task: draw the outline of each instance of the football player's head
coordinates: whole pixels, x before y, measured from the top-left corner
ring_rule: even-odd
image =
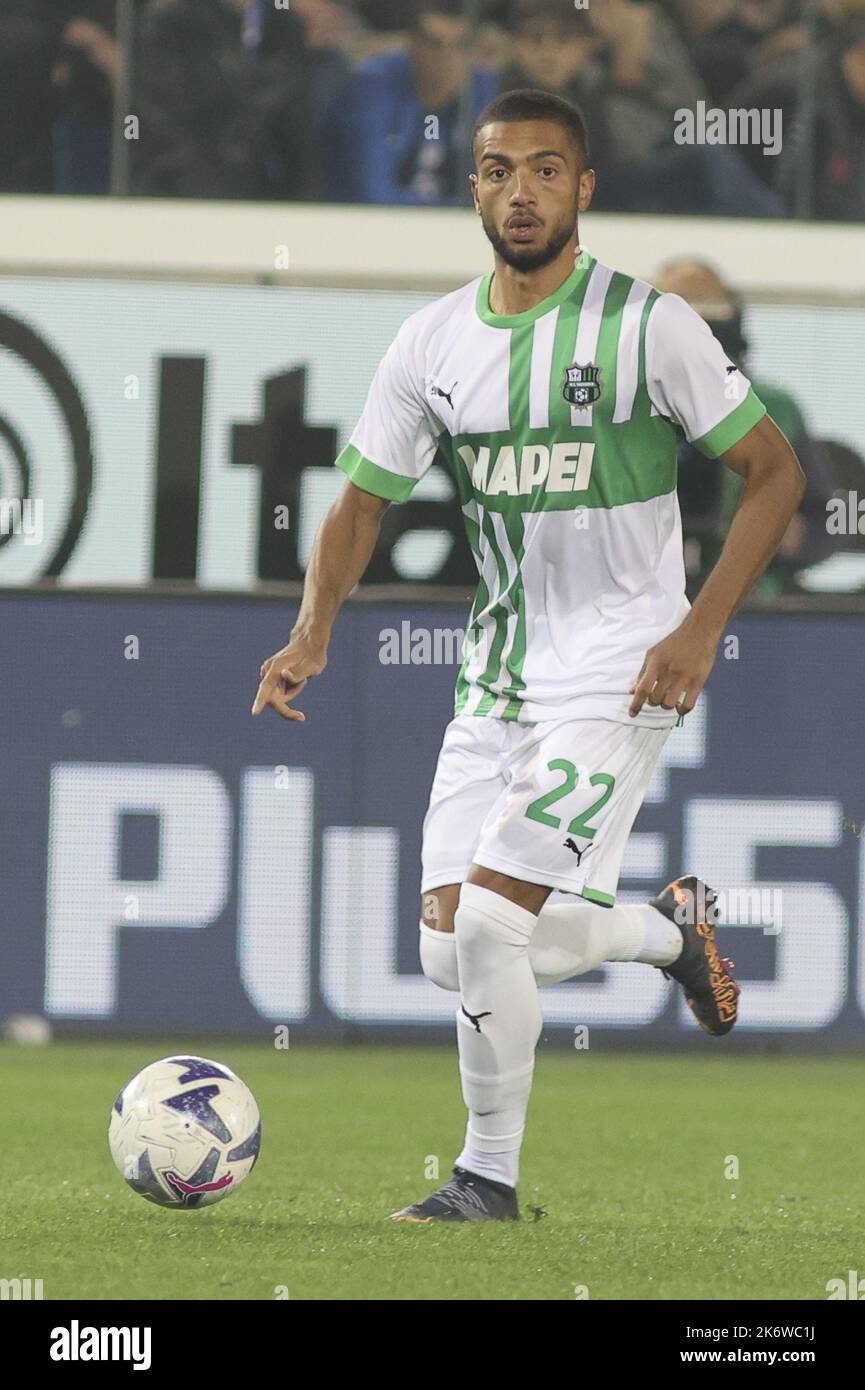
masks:
[[[501,259],[516,270],[533,271],[552,263],[570,243],[576,247],[578,214],[590,206],[596,178],[589,164],[588,135],[579,109],[558,96],[540,90],[523,89],[503,93],[487,105],[477,119],[473,134],[475,173],[470,176],[473,198],[487,237]]]

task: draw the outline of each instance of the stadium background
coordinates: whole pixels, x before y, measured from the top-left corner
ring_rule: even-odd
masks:
[[[37,1281],[46,1299],[814,1299],[861,1294],[861,1051],[865,1010],[865,792],[861,738],[865,599],[865,394],[865,0],[509,0],[244,0],[0,0],[0,677],[6,750],[0,828],[5,873],[0,935],[0,1078],[5,1120],[0,1299]],[[475,587],[449,476],[435,465],[406,505],[389,509],[372,567],[338,619],[328,667],[303,696],[304,727],[249,715],[261,661],[287,639],[318,520],[343,481],[331,463],[357,420],[374,367],[407,313],[489,268],[489,249],[465,201],[465,129],[484,92],[530,79],[586,99],[600,173],[598,205],[581,221],[582,242],[604,262],[652,281],[673,256],[706,260],[742,298],[748,374],[796,402],[814,505],[726,632],[706,693],[667,746],[626,853],[620,896],[642,901],[676,872],[693,870],[721,888],[766,892],[777,918],[725,923],[722,944],[744,986],[739,1026],[720,1043],[704,1038],[660,971],[622,964],[542,992],[545,1018],[524,1155],[519,1228],[412,1231],[381,1218],[444,1178],[462,1128],[451,997],[419,975],[417,923],[421,818],[455,679],[454,644]],[[112,1168],[104,1133],[116,1091],[146,1063],[179,1050],[225,1058],[253,1088],[264,1118],[264,1154],[240,1200],[179,1220],[130,1194]],[[680,486],[689,594],[697,592],[730,522],[722,468],[682,452]],[[700,101],[784,112],[783,151],[674,146],[673,109]],[[634,34],[653,43],[643,87],[634,78]],[[405,63],[424,73],[424,99],[412,101]],[[469,55],[488,75],[449,83]],[[378,98],[397,84],[387,127]]]
[[[40,498],[40,537],[6,523],[0,545],[7,715],[17,734],[3,807],[10,860],[0,1017],[43,1016],[57,1029],[137,1032],[150,1026],[252,1032],[282,1022],[315,1036],[449,1032],[452,1002],[418,975],[416,909],[420,824],[441,731],[448,716],[455,659],[382,663],[387,630],[453,634],[464,622],[472,578],[449,475],[435,466],[405,507],[392,509],[375,563],[341,619],[330,665],[309,696],[305,729],[249,722],[247,694],[261,656],[287,635],[317,523],[342,482],[330,462],[349,435],[376,364],[406,314],[485,268],[485,250],[473,217],[452,207],[350,207],[278,200],[58,197],[58,186],[95,175],[97,149],[74,107],[55,116],[52,192],[5,197],[0,365],[3,499]],[[865,543],[855,530],[735,618],[701,707],[671,741],[625,858],[621,896],[639,900],[683,866],[714,879],[782,891],[784,924],[730,925],[729,948],[747,985],[735,1047],[772,1036],[794,1045],[858,1040],[865,1006],[865,849],[858,728]],[[834,496],[853,497],[865,441],[865,281],[862,225],[588,213],[582,241],[604,260],[650,279],[673,253],[706,259],[743,294],[750,372],[793,393],[816,440],[848,454]],[[585,1022],[641,1045],[692,1036],[691,1019],[659,975],[623,967],[546,993],[547,1023],[561,1040]],[[136,59],[147,5],[69,9],[106,25],[134,56],[113,86],[111,188],[136,188],[135,143],[118,141],[116,114],[136,92]],[[817,25],[833,7],[779,8],[777,23]],[[358,7],[372,35],[397,28],[393,17]],[[39,682],[44,653],[61,662],[62,680]],[[526,2],[535,19],[556,8]],[[467,5],[477,22],[498,16]],[[842,4],[837,24],[859,11]]]

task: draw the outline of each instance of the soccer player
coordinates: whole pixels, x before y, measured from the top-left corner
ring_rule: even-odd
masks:
[[[714,940],[715,895],[693,876],[677,879],[646,906],[614,905],[623,851],[659,754],[675,723],[692,709],[711,671],[726,622],[771,558],[803,494],[804,475],[790,446],[702,319],[681,299],[604,265],[579,244],[578,215],[589,207],[595,183],[583,121],[575,107],[548,93],[521,89],[494,98],[475,123],[471,185],[475,206],[493,250],[494,271],[409,316],[377,369],[360,422],[337,461],[350,479],[321,524],[308,568],[300,612],[287,646],[264,662],[253,714],[269,706],[288,720],[304,719],[291,702],[325,666],[332,621],[369,563],[387,504],[406,499],[440,450],[453,472],[479,574],[451,720],[438,761],[423,833],[421,959],[427,977],[459,994],[457,1042],[468,1129],[451,1177],[438,1191],[392,1215],[415,1222],[516,1219],[519,1158],[542,1018],[537,984],[572,977],[608,960],[639,960],[678,980],[703,1030],[724,1035],[735,1023],[738,990]],[[680,519],[676,495],[676,424],[699,449],[745,476],[744,492],[716,566],[690,608],[685,592]],[[574,896],[571,902],[546,903],[553,888]]]

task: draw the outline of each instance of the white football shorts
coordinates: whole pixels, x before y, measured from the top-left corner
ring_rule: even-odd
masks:
[[[565,719],[528,724],[463,714],[453,719],[445,731],[423,827],[421,892],[464,880],[472,863],[609,906],[614,904],[624,849],[670,727],[655,728],[602,719]]]

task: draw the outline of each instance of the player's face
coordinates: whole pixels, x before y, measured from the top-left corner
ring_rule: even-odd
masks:
[[[474,149],[478,174],[471,176],[473,195],[487,237],[502,260],[513,268],[528,271],[540,269],[554,261],[575,235],[578,213],[588,208],[594,187],[594,171],[584,169],[566,129],[554,121],[495,122],[480,129]]]

